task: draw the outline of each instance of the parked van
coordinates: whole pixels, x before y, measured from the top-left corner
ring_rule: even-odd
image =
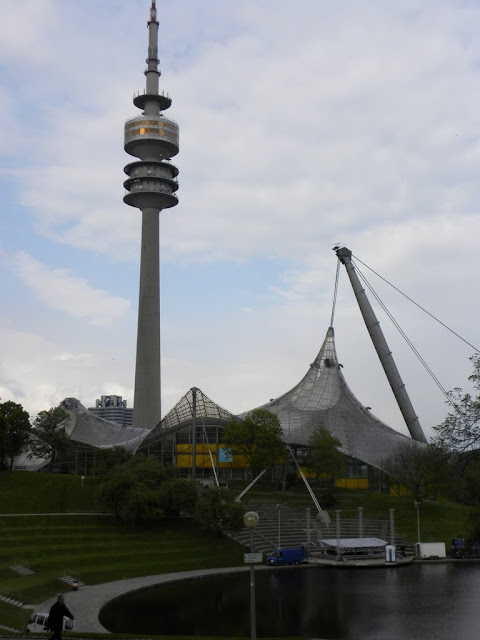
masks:
[[[32,614],[27,625],[27,632],[43,632],[47,630],[48,613],[39,612]],[[63,622],[63,632],[73,631],[75,627],[75,621],[65,616],[64,615]]]
[[[306,549],[303,547],[291,548],[279,548],[267,557],[267,564],[272,565],[284,565],[299,564],[307,561],[308,555]]]

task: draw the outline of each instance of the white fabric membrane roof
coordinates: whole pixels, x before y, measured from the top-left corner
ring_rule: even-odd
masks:
[[[385,460],[400,446],[418,444],[410,438],[394,430],[377,418],[353,395],[343,375],[342,366],[338,360],[335,346],[334,329],[330,327],[318,354],[303,379],[288,392],[261,406],[277,415],[283,428],[286,442],[290,444],[306,445],[312,432],[318,427],[324,427],[340,440],[342,449],[344,453],[379,469],[385,469]]]
[[[314,429],[321,426],[329,430],[340,442],[344,453],[381,470],[385,470],[387,458],[401,445],[419,446],[419,443],[389,427],[370,412],[351,392],[344,377],[336,352],[333,327],[330,327],[318,354],[303,379],[289,391],[260,407],[277,414],[283,429],[285,442],[292,445],[306,445]],[[219,406],[199,389],[193,387],[179,401],[157,426],[150,430],[122,426],[93,415],[76,398],[67,398],[60,404],[70,416],[66,429],[73,442],[97,448],[111,447],[120,445],[135,453],[141,445],[153,442],[192,424],[194,401],[196,396],[196,419],[199,424],[225,424],[236,416]],[[31,461],[31,467],[39,468],[39,461]],[[237,417],[244,417],[251,412],[246,412]],[[25,459],[25,467],[30,466]]]

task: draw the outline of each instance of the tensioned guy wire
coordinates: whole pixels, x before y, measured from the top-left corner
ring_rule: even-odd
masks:
[[[421,355],[383,302],[372,286],[368,281],[357,265],[352,263],[362,281],[370,291],[411,349],[419,361],[443,394],[447,402],[455,411],[460,418],[467,424],[461,408],[455,402],[452,397],[452,394],[445,389],[437,377]],[[443,326],[448,329],[468,345],[475,349],[475,347],[462,338],[457,333],[453,331],[418,304],[390,283],[368,266],[364,265],[397,291],[438,322]],[[357,258],[358,262],[364,263]]]
[[[336,304],[337,294],[338,290],[339,274],[340,266],[340,262],[338,259],[337,262],[336,277],[335,281],[334,294],[333,298],[332,311],[331,316],[330,327],[333,328],[334,319]]]
[[[356,261],[360,263],[380,278],[386,283],[403,296],[441,325],[473,349],[478,353],[480,353],[480,349],[476,347],[452,329],[423,307],[398,288],[383,277],[379,274],[373,269],[363,262],[356,256],[354,256]]]

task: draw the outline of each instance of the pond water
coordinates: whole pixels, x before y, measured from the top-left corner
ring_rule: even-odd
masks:
[[[478,640],[480,636],[480,564],[456,563],[416,564],[407,567],[367,568],[304,567],[261,571],[256,571],[257,634],[259,638],[271,636],[283,637],[294,636],[329,639],[360,640]],[[110,632],[138,634],[225,636],[250,636],[249,589],[249,574],[244,573],[226,577],[207,578],[157,587],[121,598],[107,605],[100,611],[100,621]]]

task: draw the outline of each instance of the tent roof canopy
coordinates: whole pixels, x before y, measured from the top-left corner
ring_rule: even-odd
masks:
[[[365,549],[383,547],[389,544],[387,541],[373,537],[363,537],[361,538],[341,538],[323,539],[319,541],[321,545],[332,548],[355,549],[360,548]]]

